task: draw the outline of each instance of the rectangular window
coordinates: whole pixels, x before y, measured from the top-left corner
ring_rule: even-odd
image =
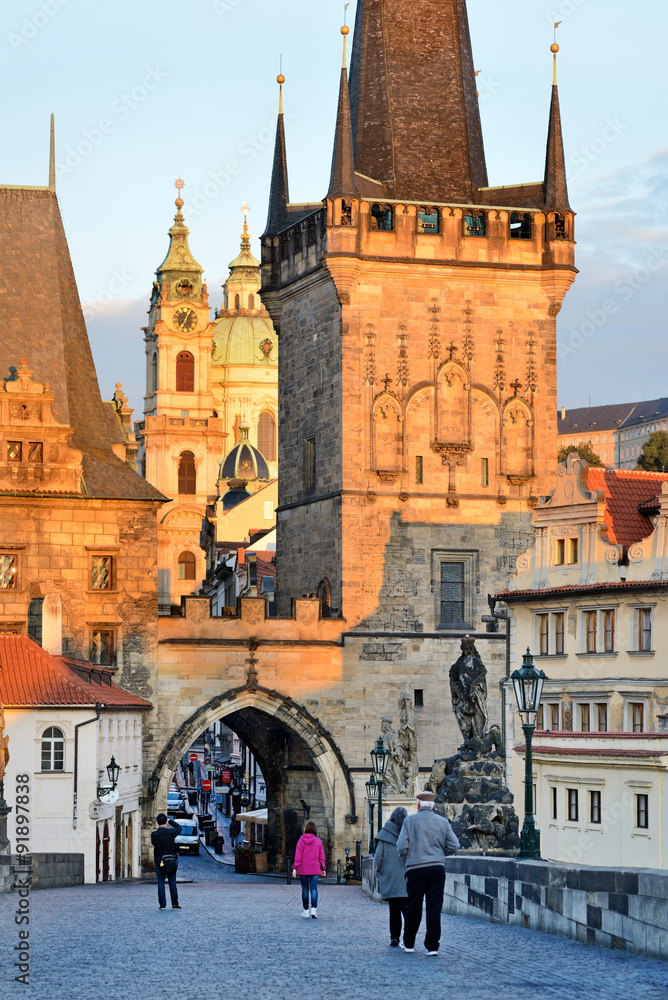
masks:
[[[608,732],[608,708],[606,703],[597,703],[595,707],[597,720],[597,732]]]
[[[555,629],[555,655],[563,655],[564,651],[564,633],[565,617],[564,613],[558,613],[554,615]]]
[[[424,469],[423,456],[416,456],[415,461],[415,481],[417,485],[422,485],[424,481]]]
[[[601,824],[601,792],[598,790],[593,790],[589,792],[589,819],[591,824]]]
[[[638,643],[637,647],[638,651],[644,652],[648,652],[652,650],[652,609],[648,608],[644,609],[638,609],[637,614]]]
[[[22,442],[14,441],[7,441],[7,462],[22,462]]]
[[[590,706],[587,704],[580,704],[580,731],[584,733],[590,732],[590,715],[591,717]]]
[[[641,702],[639,703],[630,703],[629,707],[631,720],[631,731],[635,733],[641,733],[645,731],[644,721],[645,709],[645,704]]]
[[[567,789],[568,815],[568,820],[571,822],[578,822],[579,818],[578,789]]]
[[[588,611],[585,615],[586,653],[597,653],[597,619],[598,613],[595,611]]]
[[[28,446],[28,462],[43,463],[43,446],[42,442],[30,442]]]
[[[16,589],[16,558],[14,555],[0,554],[0,589]]]
[[[316,484],[316,442],[315,437],[310,437],[305,439],[304,444],[304,487],[305,491],[314,489]]]
[[[264,501],[264,520],[272,520],[274,517],[274,505],[273,501]]]
[[[486,487],[490,485],[489,472],[489,459],[485,458],[481,458],[481,486]]]
[[[553,731],[559,731],[560,727],[560,708],[559,703],[553,703],[549,705],[550,723],[550,729]]]
[[[603,614],[604,652],[614,652],[615,648],[615,610],[605,610]]]
[[[113,662],[113,644],[114,634],[112,630],[99,630],[95,629],[92,633],[91,654],[91,662],[100,665],[111,665]]]
[[[555,565],[565,565],[565,539],[556,539],[555,556]]]
[[[539,636],[540,638],[539,647],[541,655],[549,655],[549,614],[538,614],[539,624]]]
[[[568,541],[568,561],[569,565],[577,564],[579,560],[579,540],[576,538],[570,538]]]
[[[423,689],[414,689],[414,707],[423,707],[424,705]]]
[[[93,556],[91,562],[91,581],[93,590],[112,590],[112,557],[108,556]]]
[[[541,704],[538,711],[537,715],[536,724],[536,728],[539,730],[544,730],[544,708],[542,704]]]
[[[551,789],[551,818],[556,821],[558,817],[558,790],[556,786],[552,786]]]
[[[463,625],[465,617],[465,564],[458,562],[441,562],[441,596],[440,600],[441,612],[441,624],[452,624]]]
[[[649,829],[649,816],[648,812],[649,802],[649,796],[646,794],[636,794],[636,828],[641,829]]]

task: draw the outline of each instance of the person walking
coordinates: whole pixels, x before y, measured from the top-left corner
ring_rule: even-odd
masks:
[[[397,840],[404,822],[408,814],[404,807],[396,807],[376,838],[376,848],[374,857],[376,870],[379,875],[381,900],[389,902],[390,947],[398,947],[401,938],[403,918],[407,897],[405,874],[406,868],[404,861],[400,858],[396,848]]]
[[[293,869],[293,878],[300,877],[302,892],[302,902],[303,906],[302,917],[317,919],[318,893],[318,876],[326,876],[326,864],[323,843],[317,836],[317,827],[313,821],[309,821],[305,824],[304,831],[297,844]]]
[[[435,799],[434,792],[418,792],[418,812],[405,819],[396,844],[398,855],[405,861],[408,898],[406,906],[402,947],[405,952],[414,952],[415,939],[422,920],[423,902],[426,898],[426,927],[425,946],[429,956],[437,956],[440,942],[442,909],[445,883],[444,859],[459,850],[460,844],[449,822],[443,817],[433,812]]]
[[[237,845],[237,839],[239,835],[241,826],[239,821],[237,820],[235,812],[233,813],[229,828],[232,848],[235,848]]]
[[[168,883],[172,907],[174,909],[180,909],[176,880],[178,865],[178,849],[175,844],[175,839],[181,832],[181,826],[162,812],[156,816],[157,829],[151,833],[151,839],[154,849],[155,868],[158,884],[159,909],[166,909],[165,879]]]

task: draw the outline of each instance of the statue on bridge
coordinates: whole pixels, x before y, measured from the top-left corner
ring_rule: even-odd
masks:
[[[484,738],[488,721],[487,700],[487,672],[475,645],[475,641],[467,636],[461,642],[462,653],[449,672],[451,694],[453,710],[465,741]]]
[[[409,796],[415,795],[418,770],[417,747],[417,735],[412,700],[406,688],[399,698],[400,727],[398,734],[393,727],[391,716],[383,717],[381,721],[381,735],[385,748],[390,755],[385,776],[385,788],[386,792]]]

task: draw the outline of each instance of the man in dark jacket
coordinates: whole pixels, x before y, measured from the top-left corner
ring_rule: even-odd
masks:
[[[399,857],[405,860],[408,900],[406,908],[402,948],[407,952],[413,952],[416,936],[421,923],[423,902],[426,898],[426,930],[425,945],[428,956],[437,956],[441,931],[441,913],[443,902],[445,882],[444,859],[459,849],[460,845],[449,822],[443,817],[433,812],[435,796],[433,792],[420,792],[418,796],[418,812],[405,819],[396,846]]]
[[[176,882],[177,870],[176,864],[173,870],[166,874],[161,868],[160,863],[164,855],[172,855],[178,863],[178,849],[175,843],[175,839],[181,832],[181,826],[172,819],[168,818],[163,812],[156,816],[157,829],[152,832],[151,839],[154,849],[154,857],[158,886],[159,909],[166,909],[165,878],[168,882],[172,906],[173,909],[180,909]]]

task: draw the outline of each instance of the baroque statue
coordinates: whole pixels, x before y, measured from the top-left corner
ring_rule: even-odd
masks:
[[[465,741],[484,738],[488,722],[486,669],[472,639],[466,636],[461,643],[462,654],[449,671],[450,685],[453,709],[459,726]]]
[[[417,735],[412,700],[406,689],[399,698],[400,727],[398,732],[393,728],[391,716],[384,716],[381,721],[381,735],[385,748],[390,753],[385,776],[385,787],[387,791],[409,796],[414,795],[418,771],[417,748]]]

